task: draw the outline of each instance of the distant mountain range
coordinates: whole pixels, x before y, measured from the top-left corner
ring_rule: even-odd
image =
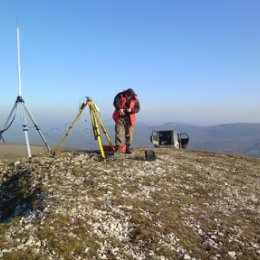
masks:
[[[153,130],[175,130],[178,132],[186,132],[190,138],[189,144],[187,149],[215,151],[219,152],[241,154],[254,157],[260,157],[260,124],[248,123],[225,124],[212,126],[198,126],[171,122],[159,125],[152,126],[141,123],[138,122],[135,128],[134,139],[134,146],[139,147],[153,147],[150,141],[150,137]],[[94,139],[90,123],[88,123],[83,126],[77,125],[72,131],[64,144],[64,147],[71,147],[89,150],[98,148],[97,141]],[[66,125],[66,129],[62,130],[55,128],[52,129],[47,132],[43,131],[48,142],[51,147],[55,147],[60,141],[68,128]],[[24,137],[19,125],[19,131],[15,131],[14,129],[10,129],[5,135],[6,143],[24,143]],[[30,142],[33,144],[42,144],[40,137],[34,129],[29,129]],[[104,125],[113,142],[114,140],[114,125]],[[108,143],[107,142],[101,130],[101,135],[104,143]]]

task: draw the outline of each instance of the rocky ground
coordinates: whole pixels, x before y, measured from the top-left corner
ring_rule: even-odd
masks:
[[[165,260],[169,259],[202,260],[206,259],[213,260],[237,259],[252,260],[260,259],[260,200],[260,159],[196,151],[165,149],[155,149],[157,156],[157,161],[145,161],[144,156],[145,149],[136,149],[132,155],[108,156],[107,160],[101,160],[96,152],[63,152],[55,158],[42,154],[33,158],[13,161],[1,160],[0,165],[0,260],[21,259],[40,260],[51,259],[71,259],[146,260]]]

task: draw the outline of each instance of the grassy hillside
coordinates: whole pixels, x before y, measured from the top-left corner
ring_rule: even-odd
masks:
[[[25,159],[14,161],[0,161],[0,214],[1,218],[0,229],[0,259],[8,260],[13,259],[89,259],[132,259],[136,260],[147,259],[163,260],[172,259],[228,259],[255,260],[260,258],[259,237],[259,196],[260,159],[186,150],[156,149],[157,161],[144,161],[144,149],[140,148],[130,155],[109,156],[107,160],[100,162],[99,155],[93,152],[62,152],[56,159],[45,155],[34,156],[31,160]]]

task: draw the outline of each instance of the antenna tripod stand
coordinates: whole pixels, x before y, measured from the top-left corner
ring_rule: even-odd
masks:
[[[16,115],[17,107],[18,105],[20,109],[20,113],[22,121],[22,128],[25,136],[25,140],[26,144],[27,152],[29,159],[31,156],[31,151],[29,141],[28,132],[28,128],[27,121],[25,113],[26,112],[29,117],[34,125],[45,145],[49,151],[50,152],[52,152],[51,148],[49,147],[45,138],[41,131],[32,114],[25,104],[24,99],[21,97],[23,96],[18,96],[14,105],[7,119],[5,126],[3,130],[0,130],[0,138],[4,140],[2,136],[3,132],[4,132],[10,127],[14,120]]]
[[[98,111],[96,106],[92,101],[91,97],[86,97],[86,103],[83,103],[77,116],[67,131],[59,144],[55,147],[53,151],[53,155],[56,155],[60,150],[66,139],[78,121],[85,108],[88,106],[89,107],[91,120],[94,137],[98,142],[102,158],[105,159],[105,155],[101,139],[100,132],[98,125],[99,124],[113,151],[114,147],[110,138],[98,114]]]
[[[21,84],[21,76],[20,55],[20,38],[19,27],[17,27],[17,46],[18,66],[18,96],[14,105],[9,115],[5,124],[4,129],[0,130],[0,140],[2,139],[4,143],[4,139],[2,135],[5,131],[7,131],[12,124],[14,120],[16,115],[17,107],[19,105],[22,123],[22,127],[25,137],[27,152],[29,159],[31,156],[31,151],[29,142],[28,131],[27,121],[25,113],[26,112],[29,117],[30,118],[43,141],[45,145],[50,152],[52,152],[51,148],[48,145],[46,140],[41,131],[32,114],[26,106],[24,101],[22,97]]]

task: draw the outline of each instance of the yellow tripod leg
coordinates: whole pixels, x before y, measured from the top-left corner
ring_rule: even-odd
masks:
[[[115,150],[112,142],[108,134],[102,121],[101,120],[95,107],[93,105],[94,109],[93,107],[93,111],[95,114],[95,116],[101,128],[109,143],[112,149]]]
[[[91,117],[93,130],[95,138],[97,139],[101,154],[102,158],[105,159],[105,155],[101,139],[100,134],[100,133],[97,122],[95,115],[93,109],[92,111],[93,107],[91,106],[89,106],[90,110]]]
[[[54,155],[58,153],[60,150],[66,139],[78,121],[85,108],[87,105],[87,103],[83,105],[79,113],[76,118],[71,125],[64,136],[60,142],[55,148],[53,151],[53,153]]]

